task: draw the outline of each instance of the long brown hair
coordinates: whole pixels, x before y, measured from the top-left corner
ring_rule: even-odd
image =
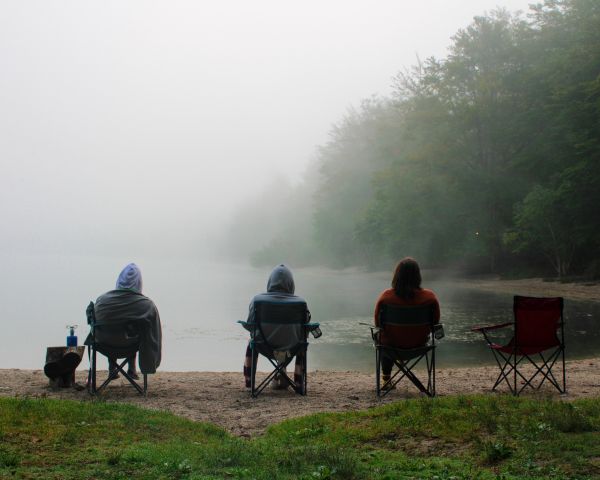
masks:
[[[392,287],[398,297],[407,300],[414,298],[416,291],[421,289],[421,278],[420,267],[414,258],[406,257],[397,264],[392,281]]]

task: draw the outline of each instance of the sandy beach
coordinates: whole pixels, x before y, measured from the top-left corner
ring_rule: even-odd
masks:
[[[316,371],[309,373],[307,396],[302,397],[291,391],[276,391],[268,388],[256,399],[252,399],[244,387],[242,372],[162,372],[149,376],[149,389],[147,398],[140,397],[122,378],[113,381],[100,397],[100,401],[131,403],[146,408],[164,410],[194,420],[214,423],[239,436],[253,436],[261,434],[270,425],[286,419],[321,412],[339,412],[365,409],[390,402],[419,397],[418,390],[405,382],[381,401],[376,398],[374,388],[374,375],[354,372],[336,372]],[[52,398],[92,401],[92,397],[84,390],[79,392],[74,388],[55,390],[49,388],[47,379],[41,370],[0,369],[0,396]],[[600,392],[600,358],[567,362],[567,394],[563,396],[545,384],[539,392],[527,388],[525,395],[550,397],[565,400],[597,396]],[[438,396],[462,394],[497,394],[490,390],[497,373],[497,367],[436,369]],[[86,371],[77,371],[77,382],[85,384]],[[502,387],[498,391],[505,394],[508,388]]]
[[[458,287],[495,292],[511,293],[516,295],[548,297],[551,296],[561,296],[569,300],[589,301],[600,302],[600,283],[589,282],[577,283],[563,283],[556,281],[545,281],[541,278],[533,278],[513,280],[506,280],[498,278],[493,278],[477,279],[471,278],[465,279],[457,278],[453,280],[453,284]]]

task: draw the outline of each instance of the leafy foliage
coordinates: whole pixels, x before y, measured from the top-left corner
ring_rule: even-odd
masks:
[[[544,263],[559,276],[580,272],[599,262],[600,216],[590,212],[600,204],[600,3],[594,0],[549,0],[532,6],[528,16],[513,15],[501,9],[476,19],[454,35],[447,58],[421,61],[414,67],[397,75],[392,99],[367,99],[357,111],[352,111],[333,128],[329,142],[319,149],[315,175],[312,234],[308,230],[304,240],[327,258],[332,266],[367,265],[375,268],[411,254],[428,266],[458,267],[483,271],[497,271],[525,263],[538,266]]]

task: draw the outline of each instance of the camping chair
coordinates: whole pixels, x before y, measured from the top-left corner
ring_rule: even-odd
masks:
[[[237,321],[251,333],[250,347],[252,356],[251,361],[251,396],[256,398],[273,379],[277,376],[282,379],[299,394],[306,395],[307,391],[307,363],[308,333],[312,332],[317,339],[320,335],[319,323],[310,323],[310,313],[305,302],[274,302],[258,301],[254,303],[255,314],[253,323]],[[267,358],[274,368],[263,381],[256,385],[256,372],[259,353]],[[302,371],[301,380],[298,384],[286,374],[286,369],[294,357],[298,357],[301,363]]]
[[[135,343],[131,345],[123,346],[109,345],[104,342],[97,341],[98,333],[103,332],[105,337],[109,336],[111,332],[122,332],[126,330],[131,333],[131,336],[135,336],[138,330],[138,326],[130,320],[120,322],[114,321],[101,323],[96,321],[93,302],[90,302],[86,310],[87,319],[91,329],[90,334],[90,342],[88,346],[88,353],[90,363],[90,367],[88,377],[88,390],[90,394],[95,395],[100,393],[110,382],[118,377],[119,373],[137,390],[140,395],[146,396],[147,392],[147,374],[143,373],[143,386],[138,383],[124,368],[128,358],[137,353],[139,349],[139,343]],[[99,353],[105,356],[109,359],[109,369],[108,376],[101,385],[97,388],[97,354]],[[120,362],[119,363],[119,359],[124,359]]]
[[[387,395],[402,379],[407,378],[423,393],[430,397],[435,397],[435,340],[443,338],[443,325],[434,323],[434,306],[431,304],[415,306],[402,306],[383,304],[380,311],[378,327],[370,326],[376,354],[376,391],[378,398]],[[382,386],[380,376],[381,370],[381,359],[383,355],[393,359],[394,365],[398,368]],[[394,345],[382,344],[380,340],[382,334],[395,332],[396,337],[400,336],[406,340],[402,345]],[[424,385],[414,372],[414,368],[424,357],[426,361],[427,371],[427,386]],[[422,343],[422,338],[429,333],[429,340],[424,346]]]
[[[539,298],[519,296],[514,296],[514,321],[497,325],[485,326],[474,326],[472,330],[482,333],[487,344],[491,350],[498,365],[500,372],[492,388],[494,391],[504,380],[513,395],[519,395],[527,386],[538,389],[547,381],[551,384],[561,393],[566,393],[565,348],[564,341],[563,298]],[[504,345],[495,344],[487,333],[491,331],[501,330],[508,327],[512,327],[512,338]],[[560,357],[562,361],[562,386],[551,371]],[[527,361],[534,367],[534,372],[527,379],[522,367],[523,361]],[[537,376],[542,376],[539,384],[535,388],[533,382]],[[517,382],[518,377],[525,383],[518,389]]]

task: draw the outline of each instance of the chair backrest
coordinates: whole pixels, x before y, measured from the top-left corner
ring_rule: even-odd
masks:
[[[519,296],[515,296],[513,305],[515,321],[515,342],[518,347],[540,347],[549,348],[560,344],[557,334],[558,329],[562,327],[563,311],[563,298],[559,297],[551,298],[540,298]]]
[[[86,310],[87,321],[90,326],[93,339],[96,343],[109,348],[115,349],[115,352],[124,351],[136,351],[139,345],[139,326],[136,321],[128,318],[112,318],[108,321],[101,322],[96,319],[93,301],[90,304]]]
[[[304,301],[284,302],[257,301],[254,303],[255,313],[254,320],[256,323],[262,339],[275,351],[287,351],[291,350],[299,344],[306,341],[306,331],[304,326],[308,321],[308,310],[307,305]]]
[[[391,338],[395,339],[394,346],[401,348],[414,348],[422,346],[427,340],[428,336],[432,331],[434,324],[434,304],[427,304],[415,306],[403,306],[388,304],[382,304],[379,315],[379,324],[385,333],[386,338]]]

